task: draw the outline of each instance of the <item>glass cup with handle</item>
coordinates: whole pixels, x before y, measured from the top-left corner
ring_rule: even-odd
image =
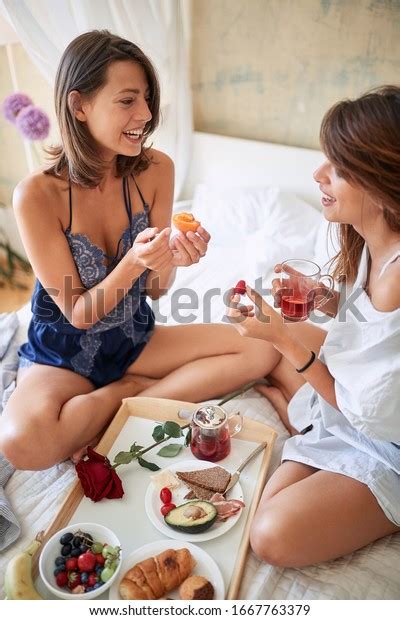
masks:
[[[285,261],[281,264],[280,281],[280,286],[278,298],[282,316],[285,320],[294,321],[304,321],[308,319],[311,312],[321,304],[324,298],[327,300],[331,297],[334,291],[334,279],[328,274],[321,274],[321,269],[317,264],[309,260],[303,259],[291,259]],[[322,280],[329,280],[329,284],[327,287]]]
[[[231,447],[231,438],[241,430],[243,423],[243,418],[239,411],[229,415],[221,406],[215,405],[207,404],[202,406],[193,413],[191,424],[191,436],[190,447],[193,454],[196,458],[213,462],[221,460],[229,454]]]

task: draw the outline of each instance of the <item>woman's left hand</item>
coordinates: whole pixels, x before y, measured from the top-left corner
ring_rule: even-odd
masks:
[[[211,238],[209,233],[204,228],[200,226],[195,233],[189,232],[185,234],[180,232],[170,240],[170,245],[173,255],[172,264],[177,267],[180,266],[189,266],[199,262],[206,254],[208,248],[208,244]]]
[[[276,312],[273,307],[266,302],[258,292],[254,291],[251,287],[247,286],[246,289],[247,296],[251,299],[254,305],[240,305],[240,295],[236,294],[232,294],[230,303],[227,312],[227,317],[237,330],[242,336],[266,340],[274,344],[282,340],[284,333],[284,323],[280,313]]]

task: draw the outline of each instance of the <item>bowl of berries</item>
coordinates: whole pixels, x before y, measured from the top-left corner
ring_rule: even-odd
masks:
[[[77,600],[81,599],[86,600],[98,597],[109,588],[117,576],[121,566],[121,552],[120,543],[116,535],[107,527],[94,523],[79,523],[70,525],[54,534],[45,545],[40,555],[39,562],[39,569],[42,580],[51,593],[62,599]]]

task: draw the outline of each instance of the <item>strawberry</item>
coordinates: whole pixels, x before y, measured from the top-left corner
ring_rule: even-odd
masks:
[[[61,587],[61,588],[67,585],[68,579],[68,577],[67,572],[61,572],[57,574],[56,579],[57,586]]]
[[[81,554],[78,558],[78,567],[80,571],[85,572],[90,572],[94,569],[96,562],[96,555],[91,552],[92,551],[88,551],[83,554]]]
[[[78,562],[77,558],[73,557],[74,558],[68,558],[66,561],[65,566],[67,571],[76,571],[78,567]]]
[[[73,572],[68,573],[68,587],[71,591],[72,590],[78,586],[81,585],[81,577],[79,573],[73,571]]]
[[[239,280],[234,288],[234,294],[244,295],[246,292],[246,282],[243,280]]]

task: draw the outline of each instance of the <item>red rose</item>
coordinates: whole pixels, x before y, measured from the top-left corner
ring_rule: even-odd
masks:
[[[87,452],[87,459],[83,459],[76,464],[76,471],[83,488],[84,494],[95,502],[99,501],[105,497],[109,499],[117,498],[121,498],[124,494],[121,480],[107,458],[88,447]]]

